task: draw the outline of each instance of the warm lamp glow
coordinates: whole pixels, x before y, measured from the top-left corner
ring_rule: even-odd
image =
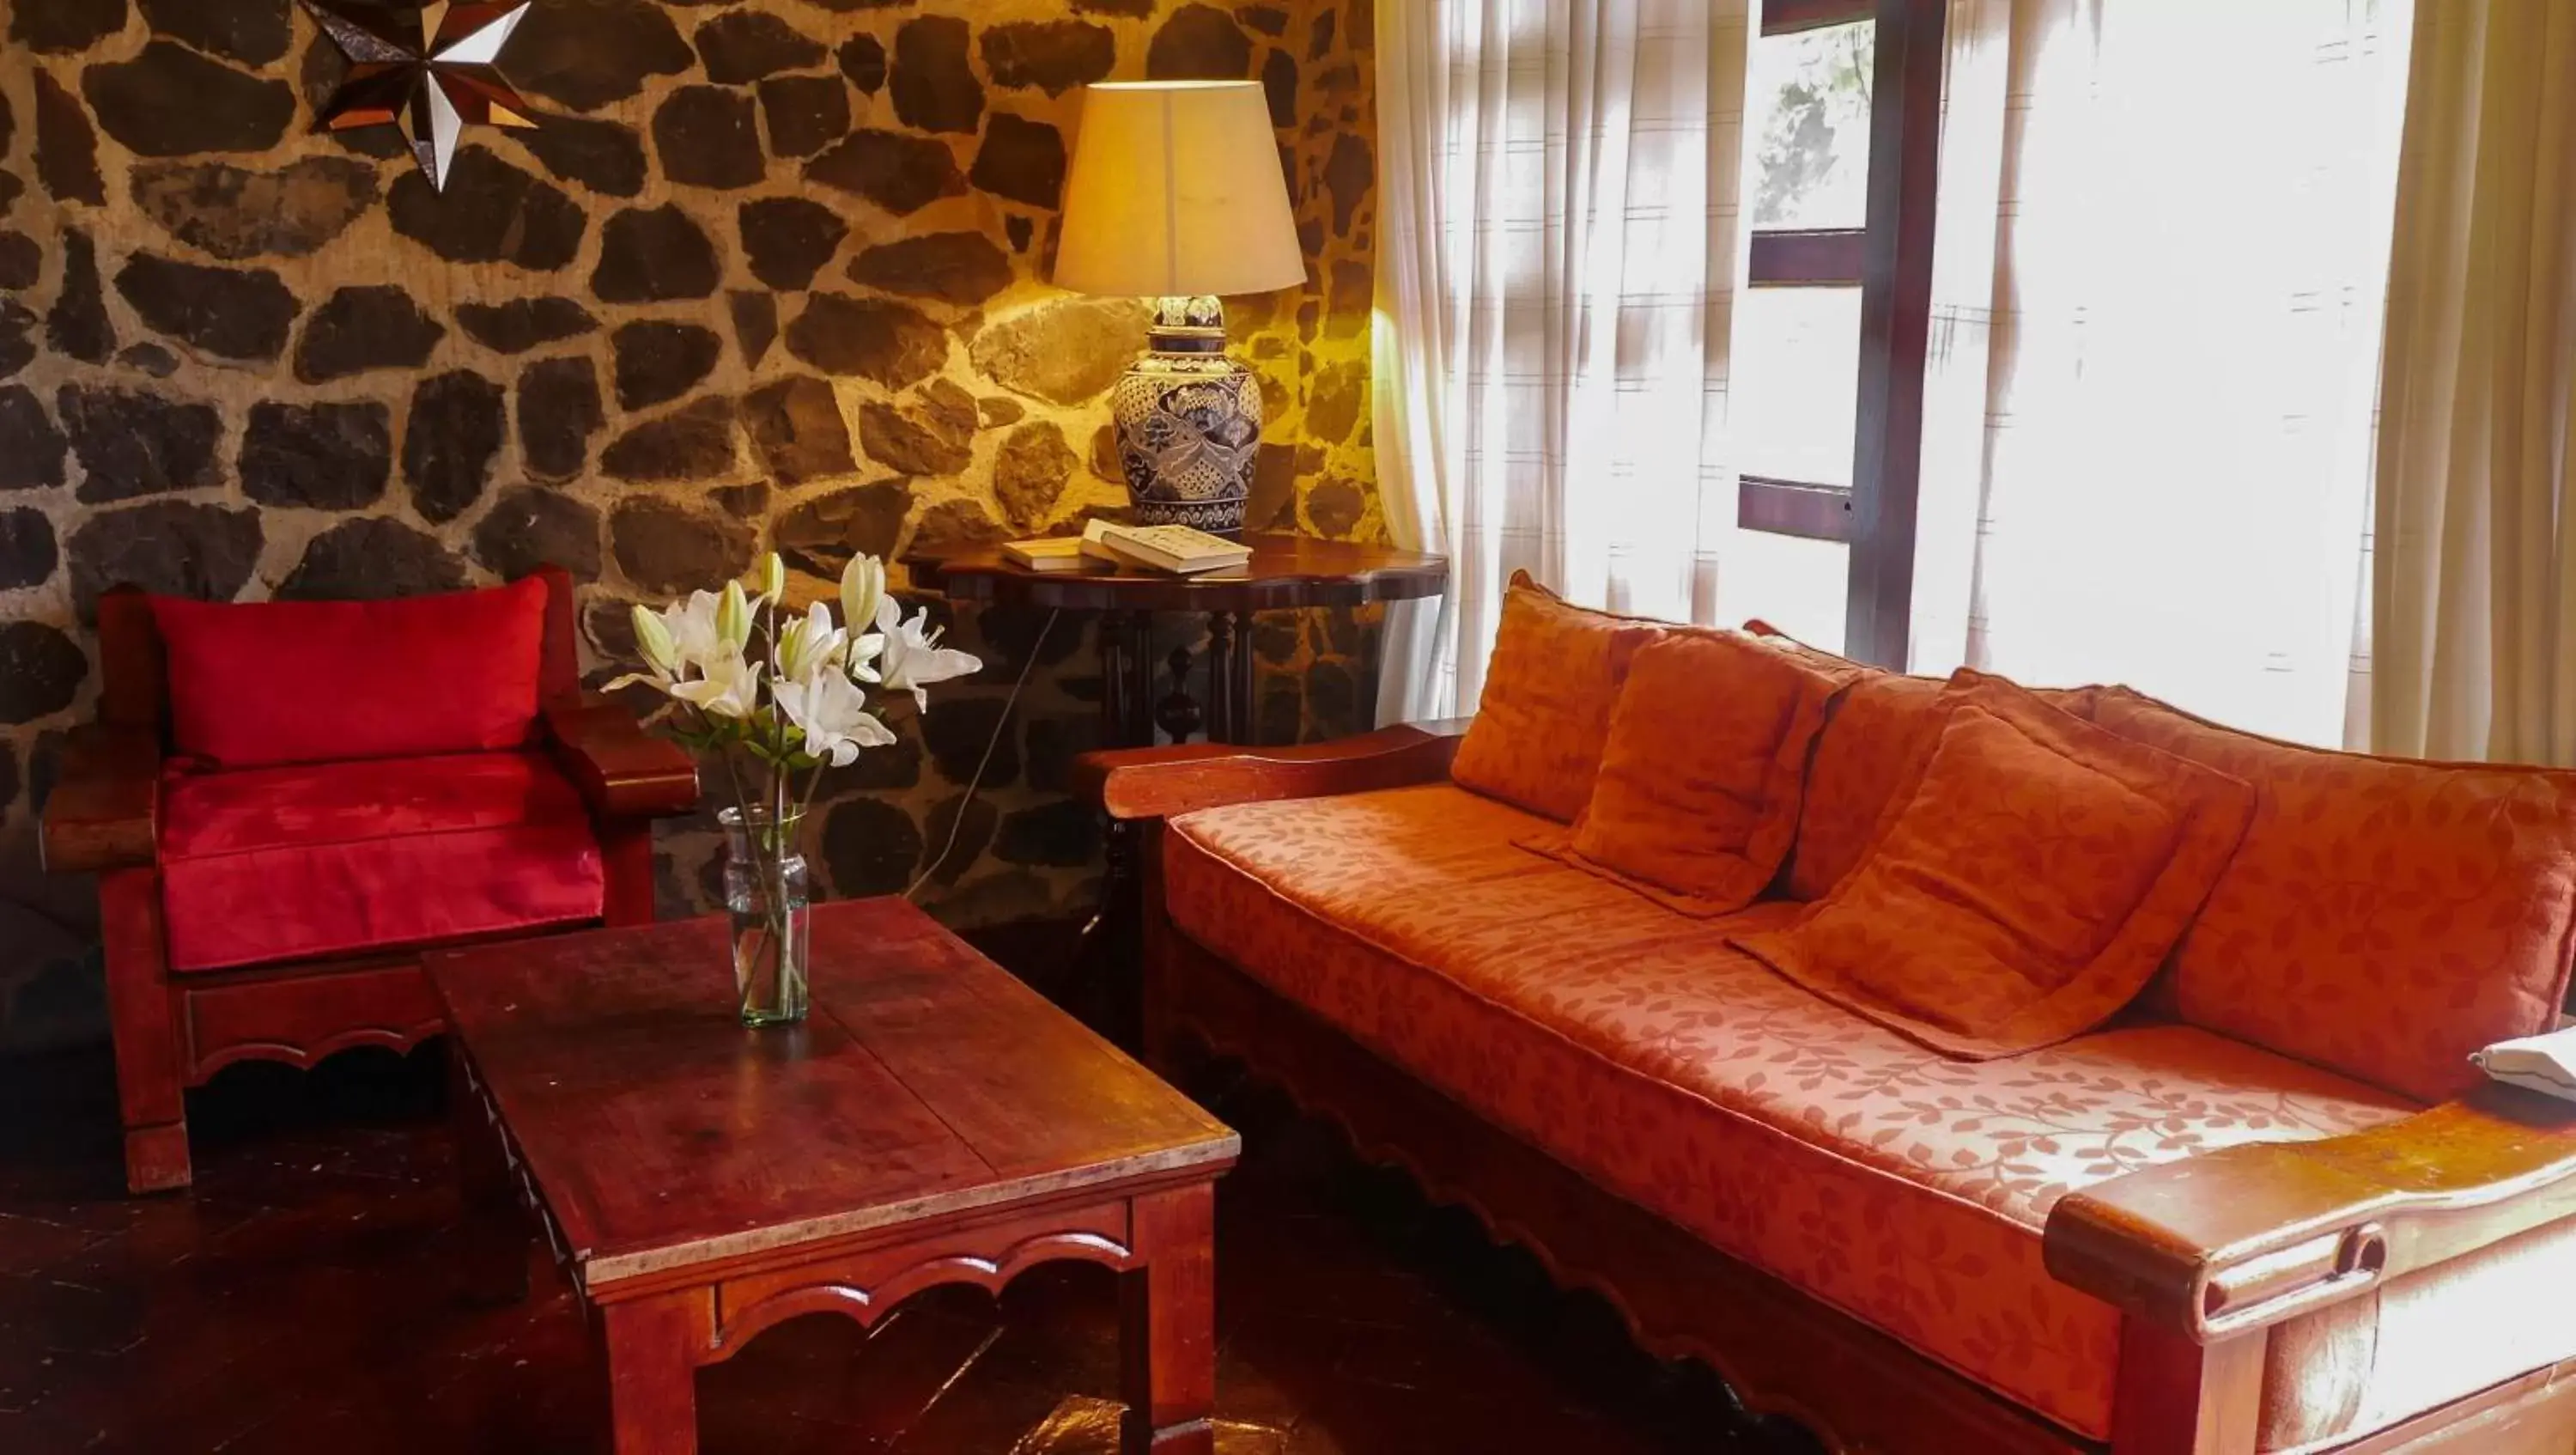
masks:
[[[1254,82],[1147,82],[1089,86],[1068,182],[1054,281],[1063,287],[1096,294],[1149,297],[1226,296],[1276,291],[1304,283],[1305,269],[1263,88]]]

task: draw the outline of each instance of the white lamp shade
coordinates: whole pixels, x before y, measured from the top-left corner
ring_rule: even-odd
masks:
[[[1097,84],[1088,87],[1066,193],[1054,282],[1087,293],[1146,297],[1254,294],[1302,285],[1305,269],[1263,88],[1249,81]]]

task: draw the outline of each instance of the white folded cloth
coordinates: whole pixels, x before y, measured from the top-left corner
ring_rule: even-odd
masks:
[[[2561,1029],[2550,1033],[2498,1042],[2472,1054],[2470,1060],[2493,1080],[2576,1102],[2576,1024],[2563,1024]]]

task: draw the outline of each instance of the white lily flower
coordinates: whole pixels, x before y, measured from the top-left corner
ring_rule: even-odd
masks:
[[[804,751],[837,767],[849,766],[864,748],[893,745],[897,736],[867,710],[863,693],[842,672],[826,670],[803,680],[782,680],[771,683],[771,694],[778,708],[804,735]]]
[[[824,668],[840,665],[848,643],[848,634],[834,625],[828,606],[820,601],[811,604],[805,617],[792,620],[780,630],[772,664],[781,679],[802,683]]]
[[[874,556],[860,555],[854,557],[845,568],[840,583],[842,621],[849,631],[856,633],[877,618],[880,603],[883,599],[886,575],[882,561]]]
[[[639,603],[631,610],[638,651],[648,671],[622,675],[607,683],[605,690],[613,692],[639,684],[669,694],[689,668],[697,663],[696,649],[712,639],[712,609],[715,598],[709,593],[699,592],[709,610],[694,613],[698,601],[677,605],[658,615]]]
[[[712,592],[698,589],[683,602],[675,603],[660,613],[660,622],[672,644],[672,677],[682,675],[687,669],[723,654],[718,625],[720,599]]]
[[[845,666],[851,678],[857,682],[876,684],[882,681],[880,670],[876,664],[884,649],[885,639],[882,634],[871,632],[851,638],[846,655]]]
[[[739,654],[748,642],[753,624],[749,601],[740,581],[728,582],[718,601],[716,624],[719,650]]]
[[[919,611],[908,623],[900,619],[900,605],[890,596],[880,596],[875,621],[882,638],[880,676],[886,689],[911,691],[922,711],[927,707],[927,687],[979,671],[983,664],[975,655],[938,645],[942,632],[928,626],[928,610]]]
[[[710,716],[737,719],[750,717],[758,708],[759,668],[748,664],[738,650],[700,664],[703,675],[698,679],[672,684],[666,689],[672,697],[692,705]]]
[[[762,576],[762,596],[773,602],[782,600],[785,584],[785,566],[782,558],[776,551],[766,554],[761,566]]]
[[[638,603],[632,610],[632,621],[639,653],[650,670],[665,680],[677,677],[681,665],[674,637],[658,614]]]

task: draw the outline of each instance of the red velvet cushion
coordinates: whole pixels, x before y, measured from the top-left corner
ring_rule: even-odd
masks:
[[[547,586],[532,577],[507,587],[383,601],[218,604],[155,596],[150,603],[166,648],[174,746],[178,753],[228,768],[510,749],[528,742],[536,718],[538,675]]]
[[[163,784],[160,843],[169,964],[173,970],[204,970],[370,950],[595,919],[604,909],[602,860],[576,789],[538,753],[482,753],[169,775]]]

